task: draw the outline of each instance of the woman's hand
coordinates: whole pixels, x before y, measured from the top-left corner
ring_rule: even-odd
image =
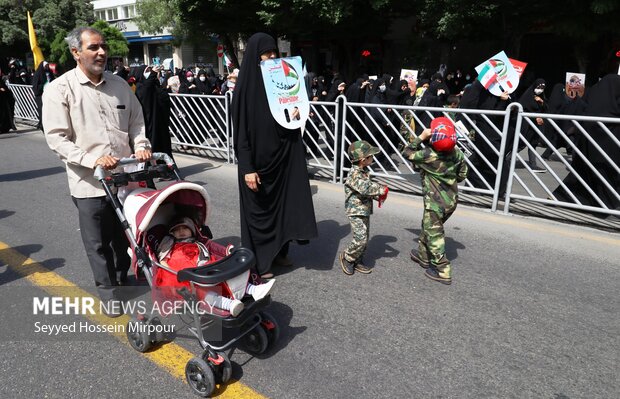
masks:
[[[245,174],[244,178],[245,182],[249,189],[253,190],[251,191],[257,192],[258,190],[258,185],[260,185],[261,184],[259,175],[255,172],[252,173],[246,174]]]

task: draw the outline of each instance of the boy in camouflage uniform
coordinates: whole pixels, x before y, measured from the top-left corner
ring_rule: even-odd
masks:
[[[446,284],[451,284],[451,265],[445,254],[444,224],[456,209],[458,200],[458,188],[457,183],[463,181],[467,176],[468,171],[464,155],[461,150],[455,147],[456,141],[456,135],[454,125],[450,119],[445,117],[433,119],[430,129],[426,129],[404,150],[403,155],[417,167],[420,171],[423,183],[424,205],[424,210],[418,250],[412,249],[410,255],[411,259],[426,269],[425,274],[428,278]],[[430,144],[422,149],[420,144],[430,138]]]
[[[373,200],[385,200],[388,191],[388,187],[372,182],[366,169],[373,161],[373,156],[381,151],[377,147],[371,146],[367,141],[355,141],[348,147],[348,154],[352,165],[345,183],[345,209],[350,222],[353,235],[353,239],[346,249],[339,256],[341,267],[345,274],[352,275],[356,271],[367,274],[373,271],[361,263],[362,258],[368,242],[369,232],[369,219],[373,209]]]

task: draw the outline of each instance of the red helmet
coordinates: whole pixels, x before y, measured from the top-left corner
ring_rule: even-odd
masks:
[[[432,134],[430,140],[432,147],[437,151],[444,152],[448,152],[453,150],[457,142],[457,138],[454,124],[451,119],[444,117],[437,117],[431,123],[431,128]]]

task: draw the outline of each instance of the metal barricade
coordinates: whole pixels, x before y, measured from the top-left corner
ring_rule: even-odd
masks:
[[[620,126],[620,118],[611,118],[525,113],[519,103],[511,103],[505,111],[487,111],[483,110],[349,103],[343,95],[334,102],[310,102],[310,116],[303,131],[308,166],[319,170],[334,183],[343,182],[350,167],[347,150],[352,141],[363,139],[380,148],[376,161],[370,168],[373,175],[399,185],[402,191],[420,193],[419,175],[401,154],[401,150],[436,117],[445,116],[457,122],[458,145],[465,154],[470,173],[460,187],[461,192],[486,200],[481,203],[492,211],[501,210],[508,213],[524,204],[571,209],[607,215],[620,216],[620,167],[617,162],[617,155],[620,151],[620,142],[611,130]],[[205,154],[235,163],[231,116],[232,92],[224,96],[171,94],[170,131],[173,143],[179,146],[208,150]],[[31,86],[9,84],[15,98],[15,117],[31,121],[39,121]],[[603,149],[599,143],[602,139],[607,143]]]
[[[170,94],[171,103],[170,124],[170,131],[172,138],[172,143],[183,146],[210,150],[213,155],[219,158],[225,158],[229,163],[231,159],[231,144],[229,110],[229,97],[212,95]]]
[[[15,106],[14,117],[20,119],[39,123],[39,117],[32,87],[31,85],[8,84],[9,89],[12,91],[15,101]]]
[[[519,134],[515,135],[511,153],[510,178],[503,211],[508,214],[513,199],[552,206],[558,206],[590,212],[620,216],[620,167],[617,160],[620,153],[620,141],[612,132],[613,128],[620,128],[620,119],[612,118],[542,114],[519,112],[524,128],[519,130]],[[601,147],[600,142],[607,142],[606,148]],[[541,155],[539,148],[546,148]]]

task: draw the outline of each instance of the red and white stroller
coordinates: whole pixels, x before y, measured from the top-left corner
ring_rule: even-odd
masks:
[[[143,275],[148,282],[155,302],[170,301],[184,301],[193,317],[193,325],[187,328],[199,341],[203,350],[202,356],[191,359],[186,366],[186,379],[195,393],[204,397],[210,396],[217,383],[226,383],[231,377],[232,367],[225,350],[236,344],[249,353],[255,355],[265,352],[278,338],[279,328],[274,317],[262,310],[272,302],[269,295],[256,301],[244,292],[255,261],[254,254],[246,248],[233,249],[211,241],[210,232],[206,226],[210,212],[209,196],[203,187],[193,183],[182,181],[173,160],[165,154],[155,153],[152,160],[165,160],[165,164],[146,165],[144,169],[133,172],[116,173],[109,175],[99,166],[94,175],[100,182],[113,205],[124,228],[131,247],[133,268],[136,276]],[[207,265],[176,270],[166,266],[158,261],[157,250],[159,243],[168,231],[166,224],[178,214],[190,218],[196,225],[196,238],[208,248],[211,258]],[[133,316],[127,327],[127,337],[132,347],[141,352],[145,352],[162,337],[148,333],[148,324],[161,324],[158,317]],[[221,295],[241,300],[244,306],[242,312],[234,318],[229,312],[208,305],[205,296],[215,290]],[[234,335],[218,346],[209,343],[205,338],[205,330],[216,326],[225,330],[233,331]],[[141,187],[129,191],[122,205],[112,187],[126,187],[137,182]],[[173,183],[162,189],[155,189],[154,178],[175,179]],[[120,160],[121,166],[138,163],[133,157]]]

